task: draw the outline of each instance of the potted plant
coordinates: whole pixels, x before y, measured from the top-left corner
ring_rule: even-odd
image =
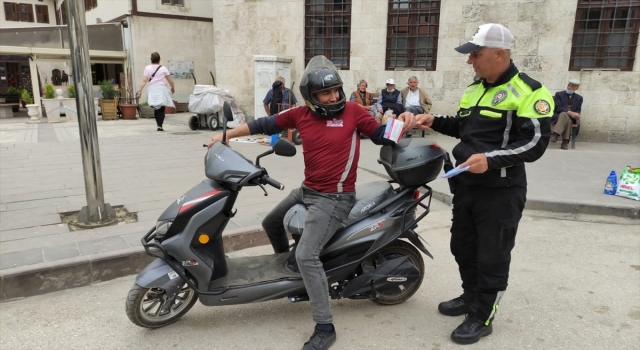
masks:
[[[61,103],[60,99],[55,99],[55,92],[54,87],[51,83],[45,84],[45,97],[42,101],[46,114],[48,122],[51,123],[61,122],[60,115],[60,111]]]
[[[62,102],[64,113],[68,121],[78,121],[77,112],[77,106],[75,98],[75,86],[70,84],[67,88],[68,99],[63,97]]]
[[[12,86],[7,89],[7,93],[5,99],[5,103],[9,104],[10,103],[14,103],[16,104],[11,106],[13,112],[17,112],[19,111],[21,95],[21,91],[15,87],[13,86]]]
[[[137,119],[136,113],[138,108],[137,98],[133,98],[133,90],[128,86],[126,90],[127,94],[127,98],[123,99],[119,106],[121,110],[123,119],[133,120]]]
[[[26,122],[31,123],[40,123],[40,116],[39,109],[40,111],[40,106],[36,104],[33,104],[33,99],[30,95],[26,89],[23,89],[21,93],[21,98],[23,102],[24,100],[27,110],[28,108],[28,114],[31,118]]]
[[[103,120],[117,120],[117,104],[116,91],[113,85],[107,80],[104,80],[99,82],[100,89],[103,97],[99,99],[100,106]]]
[[[147,102],[145,102],[141,104],[139,108],[141,118],[154,118],[154,108],[149,106]]]

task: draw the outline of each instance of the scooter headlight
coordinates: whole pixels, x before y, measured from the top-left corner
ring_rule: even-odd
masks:
[[[166,234],[172,223],[172,221],[166,220],[157,221],[155,233],[156,234],[156,238],[161,238]]]

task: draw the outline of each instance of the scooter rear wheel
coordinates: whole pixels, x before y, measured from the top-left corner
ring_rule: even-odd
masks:
[[[167,305],[168,301],[166,292],[162,289],[156,288],[145,288],[138,285],[134,284],[128,294],[125,306],[126,313],[131,322],[141,327],[150,328],[159,328],[170,324],[176,321],[190,310],[197,300],[197,293],[185,283],[174,300],[172,305]]]
[[[415,294],[419,288],[424,278],[424,262],[420,253],[414,246],[404,241],[397,240],[383,249],[381,253],[385,260],[389,260],[405,256],[408,256],[410,261],[420,272],[420,276],[418,280],[408,285],[403,285],[396,289],[381,291],[379,291],[378,296],[374,301],[375,302],[382,305],[392,305],[399,304],[407,300]]]

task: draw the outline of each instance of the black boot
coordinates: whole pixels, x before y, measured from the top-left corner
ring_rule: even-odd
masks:
[[[462,344],[473,344],[480,340],[482,337],[490,335],[492,332],[492,323],[485,325],[485,321],[479,318],[474,314],[472,313],[467,315],[463,323],[456,328],[451,334],[451,338],[455,343]]]
[[[446,302],[442,302],[438,305],[438,309],[441,314],[449,316],[458,316],[463,315],[469,312],[469,303],[467,302],[461,296]]]
[[[308,341],[303,346],[302,350],[324,350],[328,349],[335,343],[336,339],[336,332],[334,327],[332,325],[332,329],[330,332],[320,331],[317,326],[312,335]]]

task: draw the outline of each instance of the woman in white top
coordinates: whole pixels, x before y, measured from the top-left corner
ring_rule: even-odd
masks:
[[[136,95],[140,97],[142,90],[147,83],[149,85],[148,89],[147,100],[148,104],[154,108],[154,114],[157,124],[157,131],[164,131],[162,127],[165,116],[165,106],[169,106],[175,108],[173,101],[166,86],[167,82],[171,87],[171,94],[175,93],[174,82],[167,68],[160,65],[160,56],[157,52],[151,53],[151,64],[145,67],[141,86]]]

